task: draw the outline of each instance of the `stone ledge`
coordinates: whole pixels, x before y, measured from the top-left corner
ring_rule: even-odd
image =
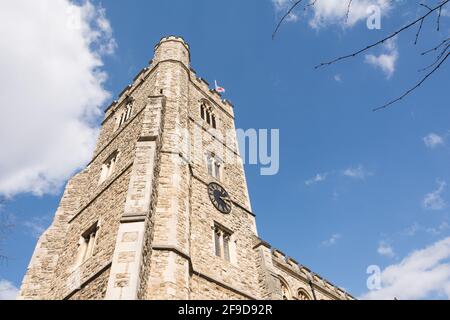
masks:
[[[112,261],[110,261],[104,265],[100,270],[93,275],[88,278],[80,284],[80,287],[69,292],[62,300],[68,300],[76,293],[81,290],[88,284],[94,280],[102,274],[111,267],[112,263]]]
[[[126,172],[131,168],[134,162],[135,161],[131,161],[128,165],[124,166],[125,167],[105,185],[99,190],[95,193],[93,197],[74,214],[74,216],[69,219],[68,223],[70,224],[91,204],[102,194],[118,179]]]

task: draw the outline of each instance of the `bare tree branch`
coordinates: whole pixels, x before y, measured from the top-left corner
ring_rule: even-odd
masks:
[[[353,0],[349,0],[348,2],[346,14],[346,20],[345,20],[347,24],[348,21],[351,8],[351,7]]]
[[[282,18],[277,25],[275,30],[272,35],[272,39],[274,39],[279,29],[284,21],[292,12],[297,6],[303,2],[303,0],[297,0],[287,12]]]
[[[437,30],[439,33],[440,29],[440,21],[442,13],[442,7],[439,8],[439,9],[437,21]]]
[[[426,67],[419,70],[419,72],[421,72],[429,69],[438,63],[445,54],[450,47],[450,44],[447,44],[447,45],[438,55],[433,63]]]
[[[389,40],[392,39],[401,33],[427,18],[430,15],[434,12],[438,10],[450,2],[450,0],[446,0],[435,7],[430,9],[427,13],[397,30],[386,37],[361,49],[354,52],[337,58],[330,61],[321,63],[315,67],[316,69],[321,67],[330,65],[340,61],[346,59],[357,56],[375,47],[385,43]]]
[[[419,28],[417,32],[414,44],[416,45],[418,42],[419,36],[422,30],[423,24],[425,20],[426,19],[421,19]]]
[[[440,68],[450,55],[450,51],[432,71],[427,74],[420,82],[413,87],[407,91],[401,96],[391,101],[380,107],[373,109],[373,111],[378,111],[384,109],[401,100],[410,94],[415,90],[421,86],[426,80]]]
[[[450,38],[446,38],[448,39],[443,40],[439,45],[426,51],[422,53],[421,54],[421,55],[425,55],[431,52],[438,50],[441,46],[445,45],[445,44],[450,42]]]
[[[443,9],[450,1],[450,0],[439,0],[435,6],[431,6],[421,3],[418,4],[427,10],[427,12],[396,30],[380,40],[370,44],[365,47],[348,54],[336,58],[329,61],[323,62],[315,66],[315,69],[331,65],[340,61],[355,57],[385,43],[418,24],[419,24],[414,43],[416,45],[422,32],[424,24],[429,17],[434,13],[437,13],[437,26],[436,30],[440,32],[440,25]],[[447,38],[438,45],[422,53],[422,56],[441,49],[433,63],[418,71],[424,71],[433,68],[429,73],[418,82],[415,86],[408,90],[401,96],[379,107],[372,110],[377,111],[386,108],[403,99],[417,89],[446,63],[448,59],[450,47],[450,38]],[[273,40],[281,25],[297,6],[301,4],[304,0],[299,0],[294,3],[280,21],[277,26],[272,36]],[[353,0],[348,0],[345,21],[348,22],[351,8]],[[315,5],[318,0],[312,0],[304,6],[304,10]]]

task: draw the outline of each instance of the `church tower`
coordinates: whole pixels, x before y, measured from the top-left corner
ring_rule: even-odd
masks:
[[[300,288],[307,297],[318,297],[330,299],[346,299],[351,297],[258,238],[255,220],[250,203],[242,160],[239,154],[234,122],[234,108],[215,91],[210,89],[207,82],[198,77],[190,65],[190,47],[184,40],[178,37],[170,36],[162,39],[155,47],[154,59],[135,78],[106,111],[94,155],[87,167],[69,181],[52,224],[39,240],[22,285],[20,299],[267,299],[298,298]]]

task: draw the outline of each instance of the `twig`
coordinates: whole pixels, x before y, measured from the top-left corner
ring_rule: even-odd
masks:
[[[440,23],[442,11],[442,7],[439,8],[439,9],[437,21],[437,30],[439,33],[440,29]]]
[[[404,98],[420,87],[426,80],[440,68],[450,55],[450,51],[435,68],[430,72],[417,84],[402,95],[399,97],[391,101],[380,107],[373,109],[374,112],[384,109],[403,99]]]
[[[431,10],[421,17],[406,25],[384,38],[353,53],[339,57],[330,61],[321,63],[314,68],[317,69],[321,67],[330,65],[342,60],[357,56],[364,52],[368,51],[368,50],[386,42],[391,39],[395,37],[402,32],[410,28],[415,25],[419,22],[425,19],[432,13],[447,4],[450,0],[446,0]]]
[[[445,44],[446,43],[450,41],[450,38],[446,38],[448,39],[443,40],[439,45],[426,51],[421,53],[421,55],[425,55],[431,52],[435,51]]]
[[[346,16],[346,23],[348,23],[349,16],[351,7],[353,0],[349,0],[347,7]]]
[[[445,54],[450,47],[450,44],[447,44],[447,45],[440,53],[436,58],[434,62],[428,66],[419,70],[419,72],[421,72],[427,70],[437,64]]]
[[[303,0],[297,0],[293,5],[288,11],[282,18],[279,22],[272,36],[272,39],[274,39],[278,30],[284,21],[292,12]]]
[[[418,29],[415,40],[414,44],[416,45],[418,43],[418,39],[422,29],[423,25],[423,23],[425,19],[422,19],[420,23],[419,29]]]

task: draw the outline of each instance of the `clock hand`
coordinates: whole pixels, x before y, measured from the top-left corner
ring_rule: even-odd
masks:
[[[221,196],[219,197],[222,201],[230,203],[232,201],[227,197]]]

